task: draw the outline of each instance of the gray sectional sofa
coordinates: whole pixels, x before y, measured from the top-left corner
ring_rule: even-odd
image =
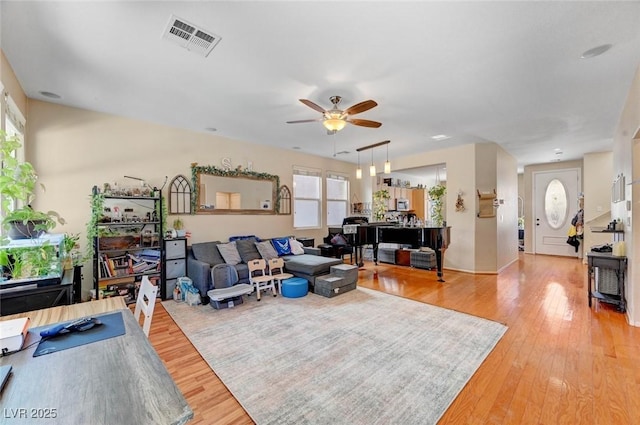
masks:
[[[187,247],[187,275],[199,291],[205,303],[208,302],[207,292],[213,288],[210,269],[215,265],[226,263],[217,246],[226,242],[212,241],[193,244]],[[316,248],[304,247],[305,254],[293,255],[281,255],[285,262],[285,270],[293,275],[307,280],[312,288],[315,283],[316,277],[329,274],[331,266],[344,263],[341,259],[319,256],[320,250]],[[235,240],[241,262],[233,265],[238,273],[239,283],[249,283],[249,276],[247,262],[254,259],[262,257],[255,244],[258,241],[254,238]]]

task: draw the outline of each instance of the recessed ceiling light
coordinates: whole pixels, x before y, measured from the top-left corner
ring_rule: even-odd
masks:
[[[61,96],[55,93],[47,91],[40,91],[39,93],[43,96],[48,98],[55,99],[61,99]]]
[[[296,150],[300,150],[301,148],[297,146],[295,146],[291,149]]]
[[[212,132],[216,132],[217,130],[216,128],[212,127],[208,127],[204,129],[207,131]]]
[[[439,135],[432,136],[431,138],[437,141],[442,141],[450,138],[451,137],[443,134],[439,134]]]
[[[608,51],[612,46],[612,44],[604,44],[590,49],[584,52],[581,56],[582,59],[587,59],[595,57],[600,55]]]

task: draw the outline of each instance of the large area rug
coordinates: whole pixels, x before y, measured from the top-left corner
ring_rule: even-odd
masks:
[[[488,320],[363,288],[330,299],[313,294],[297,299],[266,296],[259,302],[252,296],[242,304],[228,310],[215,310],[208,305],[194,307],[172,301],[162,302],[166,309],[204,358],[257,424],[421,424],[435,424],[506,331],[506,326]]]

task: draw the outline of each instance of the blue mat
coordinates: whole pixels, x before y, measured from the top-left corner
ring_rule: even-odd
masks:
[[[34,352],[33,357],[44,355],[87,344],[123,335],[126,333],[121,311],[98,316],[93,316],[100,320],[103,324],[82,332],[73,332],[42,340]],[[45,329],[55,326],[56,324],[49,325],[30,329],[28,333],[33,333],[35,338],[40,338],[40,332]]]

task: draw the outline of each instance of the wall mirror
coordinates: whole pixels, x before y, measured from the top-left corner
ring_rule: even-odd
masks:
[[[200,166],[192,164],[193,185],[195,194],[192,198],[194,204],[192,209],[197,214],[276,214],[279,210],[279,199],[278,195],[279,183],[279,176],[238,169],[232,170],[221,169],[214,166]]]

